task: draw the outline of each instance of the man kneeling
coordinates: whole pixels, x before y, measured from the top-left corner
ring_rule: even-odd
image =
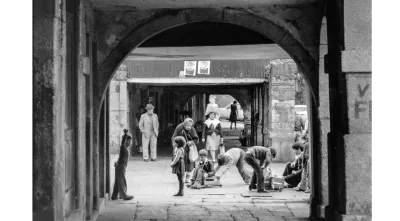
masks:
[[[215,175],[217,179],[220,179],[222,175],[223,175],[228,171],[231,166],[236,165],[237,168],[243,180],[246,184],[250,183],[251,176],[249,172],[245,171],[244,164],[245,163],[244,159],[245,153],[242,149],[238,148],[231,148],[224,154],[219,155],[218,158],[218,165],[216,169],[216,173]]]
[[[208,153],[206,149],[201,149],[199,152],[199,161],[200,159],[199,165],[195,168],[191,181],[192,181],[190,185],[187,186],[194,189],[200,189],[202,184],[203,186],[205,178],[213,176],[215,172],[212,162],[207,159],[207,157]]]
[[[267,192],[264,188],[264,178],[262,170],[268,167],[268,166],[272,161],[272,159],[276,157],[276,152],[274,148],[269,148],[261,146],[259,146],[249,147],[245,155],[245,161],[254,169],[253,172],[252,178],[249,186],[249,190],[255,189],[256,187],[256,182],[257,184],[257,192],[261,193],[262,192]],[[259,164],[256,160],[260,160]]]

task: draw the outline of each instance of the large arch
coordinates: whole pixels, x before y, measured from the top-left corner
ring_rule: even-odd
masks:
[[[208,21],[228,23],[244,27],[259,33],[275,42],[287,52],[296,63],[303,74],[310,87],[314,103],[318,105],[317,93],[318,95],[318,63],[313,59],[311,54],[299,41],[295,36],[300,36],[299,34],[278,25],[266,19],[254,14],[248,12],[235,9],[214,9],[209,8],[205,9],[185,9],[167,12],[162,14],[150,21],[141,25],[134,29],[123,39],[118,44],[109,54],[100,66],[96,76],[96,81],[94,99],[94,103],[96,112],[96,116],[99,116],[99,108],[105,97],[106,90],[116,69],[129,53],[132,50],[148,39],[157,34],[171,28],[191,23]]]
[[[108,55],[101,64],[95,78],[93,107],[94,109],[94,135],[97,136],[100,113],[101,106],[105,99],[108,86],[116,70],[130,52],[146,40],[163,31],[179,26],[197,22],[218,22],[227,23],[243,27],[259,33],[275,42],[283,49],[287,52],[296,63],[300,72],[304,75],[306,81],[310,89],[311,101],[310,109],[310,128],[312,136],[312,143],[318,146],[320,137],[318,113],[319,105],[319,70],[318,61],[314,60],[312,54],[316,51],[311,51],[303,45],[300,33],[292,29],[288,30],[287,26],[283,27],[276,22],[242,10],[228,8],[218,9],[207,8],[205,9],[190,9],[174,10],[168,11],[141,25],[135,28],[123,39],[118,44]],[[311,210],[311,214],[316,214],[316,206],[318,202],[319,191],[318,182],[313,181],[314,186],[311,195]],[[312,165],[313,171],[316,169],[318,160],[315,160]],[[318,147],[315,146],[316,151],[313,155],[318,157]],[[318,174],[314,175],[313,180],[319,180]]]

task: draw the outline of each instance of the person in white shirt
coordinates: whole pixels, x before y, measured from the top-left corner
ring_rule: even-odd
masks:
[[[237,169],[243,180],[246,184],[250,184],[251,177],[250,172],[246,171],[244,167],[244,163],[245,163],[244,159],[245,153],[242,149],[238,148],[232,148],[223,154],[218,155],[218,165],[215,170],[216,170],[215,178],[219,179],[234,165],[236,165]]]

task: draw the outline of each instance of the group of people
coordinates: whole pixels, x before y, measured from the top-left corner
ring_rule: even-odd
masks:
[[[208,106],[205,114],[207,119],[204,123],[202,134],[203,134],[202,142],[206,143],[205,149],[201,149],[198,153],[199,156],[196,162],[189,158],[190,147],[197,144],[199,140],[192,118],[187,118],[180,124],[176,127],[171,139],[173,147],[173,158],[171,163],[172,173],[177,175],[179,186],[179,190],[174,196],[184,196],[184,182],[190,188],[199,189],[207,177],[214,177],[219,180],[232,166],[236,166],[244,182],[249,185],[249,190],[256,189],[258,193],[267,192],[264,186],[264,177],[263,170],[266,169],[276,156],[276,150],[270,147],[256,146],[247,148],[246,152],[240,148],[232,148],[225,152],[220,152],[219,157],[216,156],[216,152],[223,143],[223,137],[221,124],[217,117],[218,111],[218,106],[211,102]],[[302,140],[302,138],[297,134],[296,141],[292,146],[296,156],[294,161],[287,164],[283,173],[283,177],[288,187],[296,187],[296,190],[309,191],[308,171],[309,172],[307,163],[308,159],[308,142],[305,135]],[[146,106],[147,112],[140,115],[139,128],[142,134],[141,138],[143,147],[143,155],[144,161],[149,162],[148,146],[150,145],[151,155],[151,160],[156,162],[156,149],[159,123],[157,115],[153,111],[154,107],[151,103]],[[125,173],[129,155],[129,147],[132,142],[132,137],[124,130],[118,161],[115,164],[115,182],[112,197],[113,200],[120,198],[126,200],[134,199],[126,193],[126,184]],[[244,167],[244,161],[253,168],[252,176]],[[210,161],[208,158],[209,154],[211,157]]]

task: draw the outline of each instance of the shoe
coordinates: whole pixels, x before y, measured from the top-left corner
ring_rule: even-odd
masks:
[[[267,193],[270,192],[264,189],[260,189],[262,190],[257,190],[257,193]]]
[[[185,195],[181,192],[177,192],[177,193],[172,196],[181,196]]]
[[[252,189],[256,189],[256,186],[250,186],[249,184],[249,188],[250,192]]]
[[[310,193],[310,189],[307,189],[303,192],[306,193]]]
[[[147,161],[145,158],[144,162],[149,162],[148,158]]]
[[[117,200],[119,198],[117,197],[111,197],[111,200]]]
[[[128,201],[126,200],[131,200],[135,197],[131,196],[127,196],[127,197],[122,200]]]
[[[306,191],[302,189],[296,187],[296,188],[293,189],[299,192]]]
[[[152,159],[150,160],[156,162],[156,159]]]

